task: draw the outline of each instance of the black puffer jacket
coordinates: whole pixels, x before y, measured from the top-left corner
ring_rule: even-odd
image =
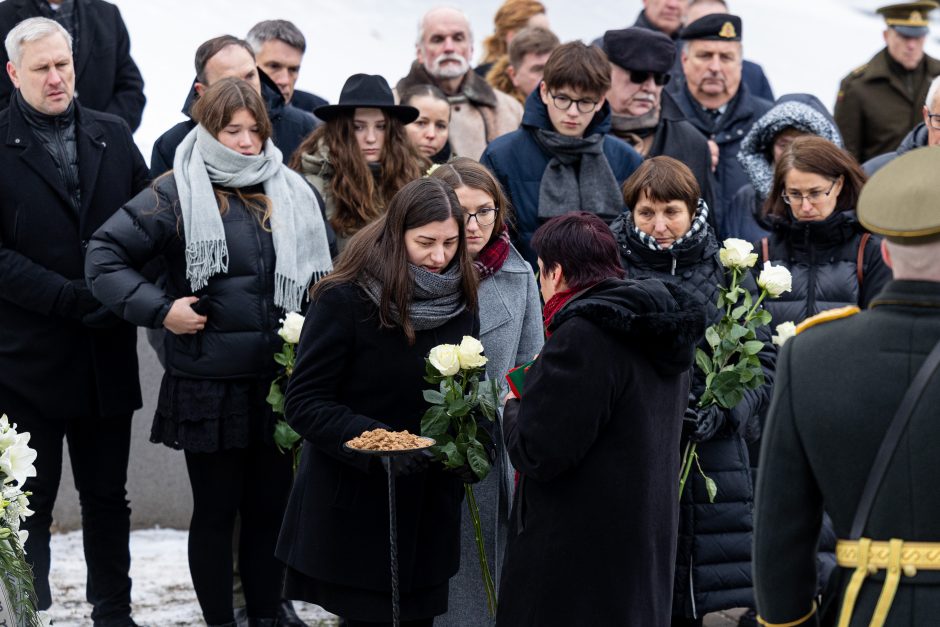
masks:
[[[765,377],[765,385],[747,394],[739,405],[727,413],[725,425],[710,439],[699,444],[697,449],[703,472],[717,483],[718,491],[714,504],[709,502],[703,477],[693,468],[681,501],[673,609],[675,616],[700,617],[707,612],[752,605],[751,556],[753,488],[747,443],[759,437],[759,416],[769,401],[775,358],[769,331],[765,327],[759,337],[766,345],[760,355]],[[629,279],[654,278],[669,283],[678,283],[691,292],[708,308],[707,324],[715,324],[722,315],[716,304],[719,284],[727,285],[725,272],[718,258],[719,246],[710,227],[699,237],[664,251],[651,250],[638,240],[625,214],[610,225],[621,251],[621,261]],[[705,374],[694,366],[691,396],[697,401],[704,391]],[[744,287],[753,293],[758,290],[752,277],[746,277]],[[703,339],[700,346],[707,351],[707,344]]]
[[[785,218],[769,219],[772,231],[767,241],[768,256],[763,254],[763,241],[755,242],[755,250],[761,255],[761,264],[754,268],[758,272],[764,260],[788,268],[792,276],[792,290],[765,304],[773,316],[772,327],[787,320],[797,323],[822,311],[847,305],[856,305],[864,309],[891,278],[891,270],[885,265],[880,252],[880,240],[873,236],[866,239],[860,268],[858,258],[864,230],[853,211],[833,213],[827,220],[812,222],[798,222],[789,215]],[[861,285],[858,279],[859,269],[862,275]]]
[[[120,316],[136,325],[154,328],[161,326],[173,300],[190,295],[210,297],[205,331],[190,335],[165,334],[166,371],[176,376],[205,379],[229,379],[272,375],[276,367],[272,357],[283,344],[277,334],[283,312],[273,304],[275,256],[271,231],[263,229],[256,215],[234,195],[229,197],[229,210],[222,216],[229,255],[228,272],[211,276],[206,287],[193,294],[186,276],[185,248],[176,183],[172,176],[167,175],[129,201],[96,232],[89,245],[86,260],[86,275],[96,297]],[[159,256],[166,263],[167,283],[162,289],[146,280],[139,272],[142,267]],[[261,192],[259,187],[242,189],[242,193]]]

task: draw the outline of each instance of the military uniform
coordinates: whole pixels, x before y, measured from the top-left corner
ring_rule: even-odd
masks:
[[[875,156],[895,150],[905,136],[922,118],[921,112],[931,82],[940,72],[940,61],[925,54],[919,65],[909,72],[889,55],[885,47],[867,63],[855,69],[842,79],[834,110],[834,117],[843,137],[845,147],[861,163]],[[927,12],[938,5],[930,0],[882,8],[878,10],[885,15],[888,26],[906,37],[921,37],[927,34]]]
[[[763,625],[921,626],[939,624],[940,607],[940,465],[936,456],[940,446],[940,372],[934,372],[915,407],[882,476],[874,472],[877,490],[864,526],[853,524],[872,466],[906,391],[932,349],[940,342],[940,281],[893,280],[863,313],[854,308],[809,319],[803,331],[785,344],[778,359],[774,395],[763,436],[755,515],[754,577],[759,619]],[[930,173],[940,168],[940,149],[926,149],[901,156],[876,174],[863,190],[858,215],[866,227],[898,243],[915,244],[940,237],[940,199],[932,193]],[[816,551],[823,511],[830,515],[838,538],[838,565],[824,594],[821,611],[816,609]],[[857,526],[860,541],[851,532]]]

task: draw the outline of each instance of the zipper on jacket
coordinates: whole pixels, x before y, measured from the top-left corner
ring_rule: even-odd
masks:
[[[269,315],[269,311],[266,300],[267,278],[266,265],[264,257],[264,249],[259,229],[263,228],[258,220],[251,214],[251,210],[242,203],[244,212],[248,213],[248,218],[251,222],[253,226],[253,230],[258,248],[258,254],[260,269],[261,295],[262,303],[263,329],[267,332],[270,328]]]
[[[671,257],[671,270],[670,272],[672,276],[675,276],[676,272],[677,264],[677,259],[674,255],[672,256]]]
[[[808,225],[804,232],[804,244],[809,254],[809,261],[806,302],[806,310],[804,319],[815,315],[816,303],[816,275],[817,271],[816,254],[815,248],[810,246],[810,225]]]

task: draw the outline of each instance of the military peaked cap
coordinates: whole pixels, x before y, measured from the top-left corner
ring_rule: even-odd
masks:
[[[920,1],[889,5],[877,9],[877,13],[881,14],[884,18],[888,27],[893,29],[903,36],[914,38],[922,37],[927,35],[929,22],[926,14],[940,6],[935,0],[922,0]]]
[[[902,243],[915,244],[933,240],[940,235],[940,196],[937,192],[936,177],[940,167],[940,147],[926,147],[914,150],[896,158],[874,174],[862,189],[858,204],[857,215],[862,225],[871,231]]]
[[[719,13],[704,16],[687,25],[680,33],[680,39],[686,40],[742,41],[742,22],[739,16],[729,14]]]

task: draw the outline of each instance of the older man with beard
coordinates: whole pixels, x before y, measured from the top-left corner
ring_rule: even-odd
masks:
[[[710,14],[686,26],[680,36],[683,42],[682,62],[685,78],[670,85],[670,91],[685,118],[718,146],[719,156],[715,173],[717,181],[716,218],[721,224],[721,209],[728,206],[733,196],[748,180],[741,165],[736,158],[742,140],[756,120],[771,108],[772,102],[754,96],[742,81],[742,23],[740,17],[728,14]]]
[[[412,85],[429,84],[437,86],[449,97],[452,113],[449,141],[456,155],[479,159],[489,142],[519,127],[523,113],[522,105],[513,98],[493,88],[471,70],[470,61],[473,52],[472,35],[468,18],[458,9],[442,7],[433,9],[426,13],[420,22],[416,47],[417,57],[408,75],[399,81],[396,88],[397,93]]]
[[[664,155],[680,160],[691,169],[701,188],[702,197],[711,209],[710,216],[715,212],[714,182],[710,149],[707,141],[695,127],[687,121],[672,97],[664,88],[670,81],[676,52],[673,42],[665,34],[638,27],[607,31],[602,40],[602,48],[608,56],[611,66],[611,86],[607,93],[607,100],[611,108],[611,133],[628,143],[646,158]]]

